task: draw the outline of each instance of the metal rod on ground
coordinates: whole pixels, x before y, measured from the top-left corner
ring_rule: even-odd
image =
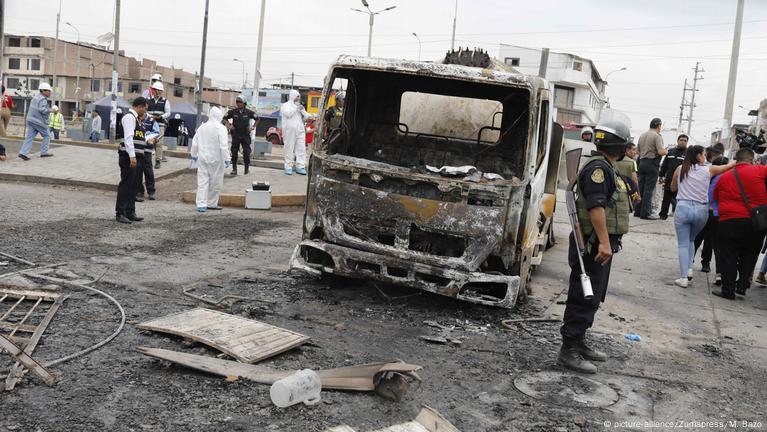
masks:
[[[197,92],[196,105],[197,112],[196,119],[196,126],[198,129],[201,125],[202,111],[202,100],[204,85],[204,78],[206,53],[209,12],[209,0],[205,0],[205,5],[203,31],[202,45],[201,58],[201,62],[199,74],[199,79]]]
[[[35,266],[36,264],[32,262],[17,257],[3,252],[0,252],[0,256],[1,255],[5,257],[19,262],[30,266]]]
[[[76,358],[89,353],[107,344],[120,334],[125,325],[126,315],[124,310],[120,303],[108,294],[98,289],[86,285],[63,279],[42,275],[32,273],[33,270],[27,270],[22,274],[33,278],[37,278],[60,284],[88,290],[96,293],[106,298],[114,304],[119,310],[121,316],[119,326],[110,336],[98,343],[90,347],[69,355],[46,363],[44,366],[49,367],[57,365]]]
[[[0,275],[0,279],[5,278],[9,276],[20,274],[27,272],[31,270],[39,271],[41,270],[53,268],[65,265],[67,263],[55,263],[57,264],[52,264],[36,267],[33,269],[24,269],[12,272],[6,273]]]

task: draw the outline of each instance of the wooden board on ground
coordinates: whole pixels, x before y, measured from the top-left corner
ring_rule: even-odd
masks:
[[[239,377],[263,384],[271,384],[296,372],[295,370],[279,370],[257,365],[245,364],[233,361],[155,348],[137,347],[138,351],[146,355],[178,364],[202,371],[226,377]],[[422,367],[396,361],[344,367],[317,371],[322,383],[322,389],[329,389],[359,391],[372,391],[376,389],[376,383],[383,374],[397,373],[410,376],[417,379],[415,372]]]
[[[187,338],[207,345],[221,351],[242,362],[252,364],[286,351],[309,341],[309,337],[301,334],[261,322],[204,308],[198,308],[159,318],[137,325],[139,329],[168,333]]]
[[[428,406],[424,406],[414,421],[394,425],[383,429],[379,429],[371,432],[459,432],[459,430],[436,411]],[[349,426],[343,425],[328,429],[324,432],[357,432]]]
[[[7,351],[20,363],[49,385],[53,385],[55,381],[55,377],[47,370],[29,355],[25,353],[8,338],[0,334],[0,348],[1,348]]]

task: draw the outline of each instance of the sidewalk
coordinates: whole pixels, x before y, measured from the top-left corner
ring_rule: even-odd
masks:
[[[272,207],[289,206],[303,206],[307,187],[307,176],[294,174],[290,176],[285,175],[281,169],[274,169],[254,167],[250,169],[250,174],[234,176],[226,175],[219,204],[228,207],[245,207],[245,190],[251,188],[254,181],[266,181],[270,183],[272,191]],[[182,200],[189,203],[195,203],[196,190],[190,190],[183,193]],[[242,173],[241,167],[238,172]]]
[[[9,151],[8,160],[0,164],[0,180],[20,181],[61,185],[83,186],[108,190],[115,190],[120,180],[120,173],[116,149],[90,148],[77,146],[57,145],[50,147],[54,157],[44,159],[39,157],[39,145],[35,144],[33,152],[29,154],[31,161],[24,161]],[[188,170],[190,160],[171,157],[167,162],[162,162],[162,168],[155,171],[155,177],[158,181],[179,175]]]

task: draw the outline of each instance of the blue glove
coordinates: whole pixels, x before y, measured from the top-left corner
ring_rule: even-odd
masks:
[[[225,160],[224,163],[225,164],[225,168],[229,168],[231,166],[231,162],[229,160]]]
[[[198,157],[196,156],[192,156],[191,160],[192,159],[195,163],[196,162],[198,161]]]

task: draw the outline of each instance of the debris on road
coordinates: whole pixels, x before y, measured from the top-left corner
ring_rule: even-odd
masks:
[[[435,321],[428,320],[423,322],[431,327],[439,329],[441,331],[436,335],[423,335],[419,338],[428,342],[440,344],[445,344],[450,343],[456,345],[460,345],[463,343],[458,339],[449,337],[451,332],[457,327],[453,326],[445,326],[441,325]]]
[[[227,295],[223,296],[216,300],[207,299],[201,295],[196,295],[191,292],[197,289],[197,288],[193,286],[183,288],[182,292],[185,296],[189,297],[212,306],[218,306],[228,300],[233,300],[233,302],[244,301],[249,301],[265,303],[270,304],[274,304],[274,301],[263,300],[254,298],[235,295]],[[220,286],[216,286],[214,287],[221,288]],[[208,286],[214,286],[209,284]]]
[[[39,363],[15,344],[7,337],[1,334],[0,335],[0,348],[5,350],[21,364],[34,374],[44,381],[48,385],[53,385],[55,382],[55,377]],[[7,387],[6,390],[10,390]]]
[[[409,387],[401,386],[397,392],[392,393],[392,377],[397,377],[403,381],[407,378],[420,382],[420,378],[416,373],[422,367],[398,361],[389,361],[355,366],[350,366],[317,371],[322,383],[322,389],[357,391],[374,391],[384,397],[394,400],[400,400]],[[201,371],[225,377],[239,377],[262,384],[271,384],[298,371],[295,370],[279,370],[263,366],[161,349],[142,347],[137,347],[136,350],[148,356],[168,361]]]
[[[294,373],[273,383],[270,389],[270,396],[272,403],[281,408],[285,408],[300,403],[308,406],[315,405],[321,401],[321,394],[322,385],[319,375],[311,369],[304,369]]]
[[[24,365],[42,378],[47,371],[42,376],[39,369],[45,370],[31,359],[31,355],[54,316],[66,297],[60,292],[27,288],[8,285],[0,285],[0,331],[8,331],[7,335],[1,335],[13,345],[17,343],[21,345],[21,354],[31,362],[25,363],[19,355],[13,355],[19,361],[11,369],[2,387],[7,391],[13,390],[25,373]],[[19,334],[27,334],[30,336],[24,338],[17,336]],[[35,365],[36,370],[30,369],[30,364]],[[40,320],[35,324],[29,324],[34,320]],[[8,310],[3,306],[9,304]],[[13,350],[5,347],[9,352]]]
[[[289,350],[309,341],[309,337],[292,331],[261,322],[204,308],[197,308],[145,322],[136,326],[139,329],[172,334],[202,343],[220,351],[244,363],[255,363]]]
[[[637,334],[630,333],[626,335],[625,334],[625,338],[632,341],[641,341],[641,336]]]
[[[372,432],[459,432],[459,430],[434,409],[427,406],[424,406],[414,421],[391,426],[387,428],[377,430]],[[328,429],[324,432],[357,432],[356,430],[346,425],[342,425]]]

